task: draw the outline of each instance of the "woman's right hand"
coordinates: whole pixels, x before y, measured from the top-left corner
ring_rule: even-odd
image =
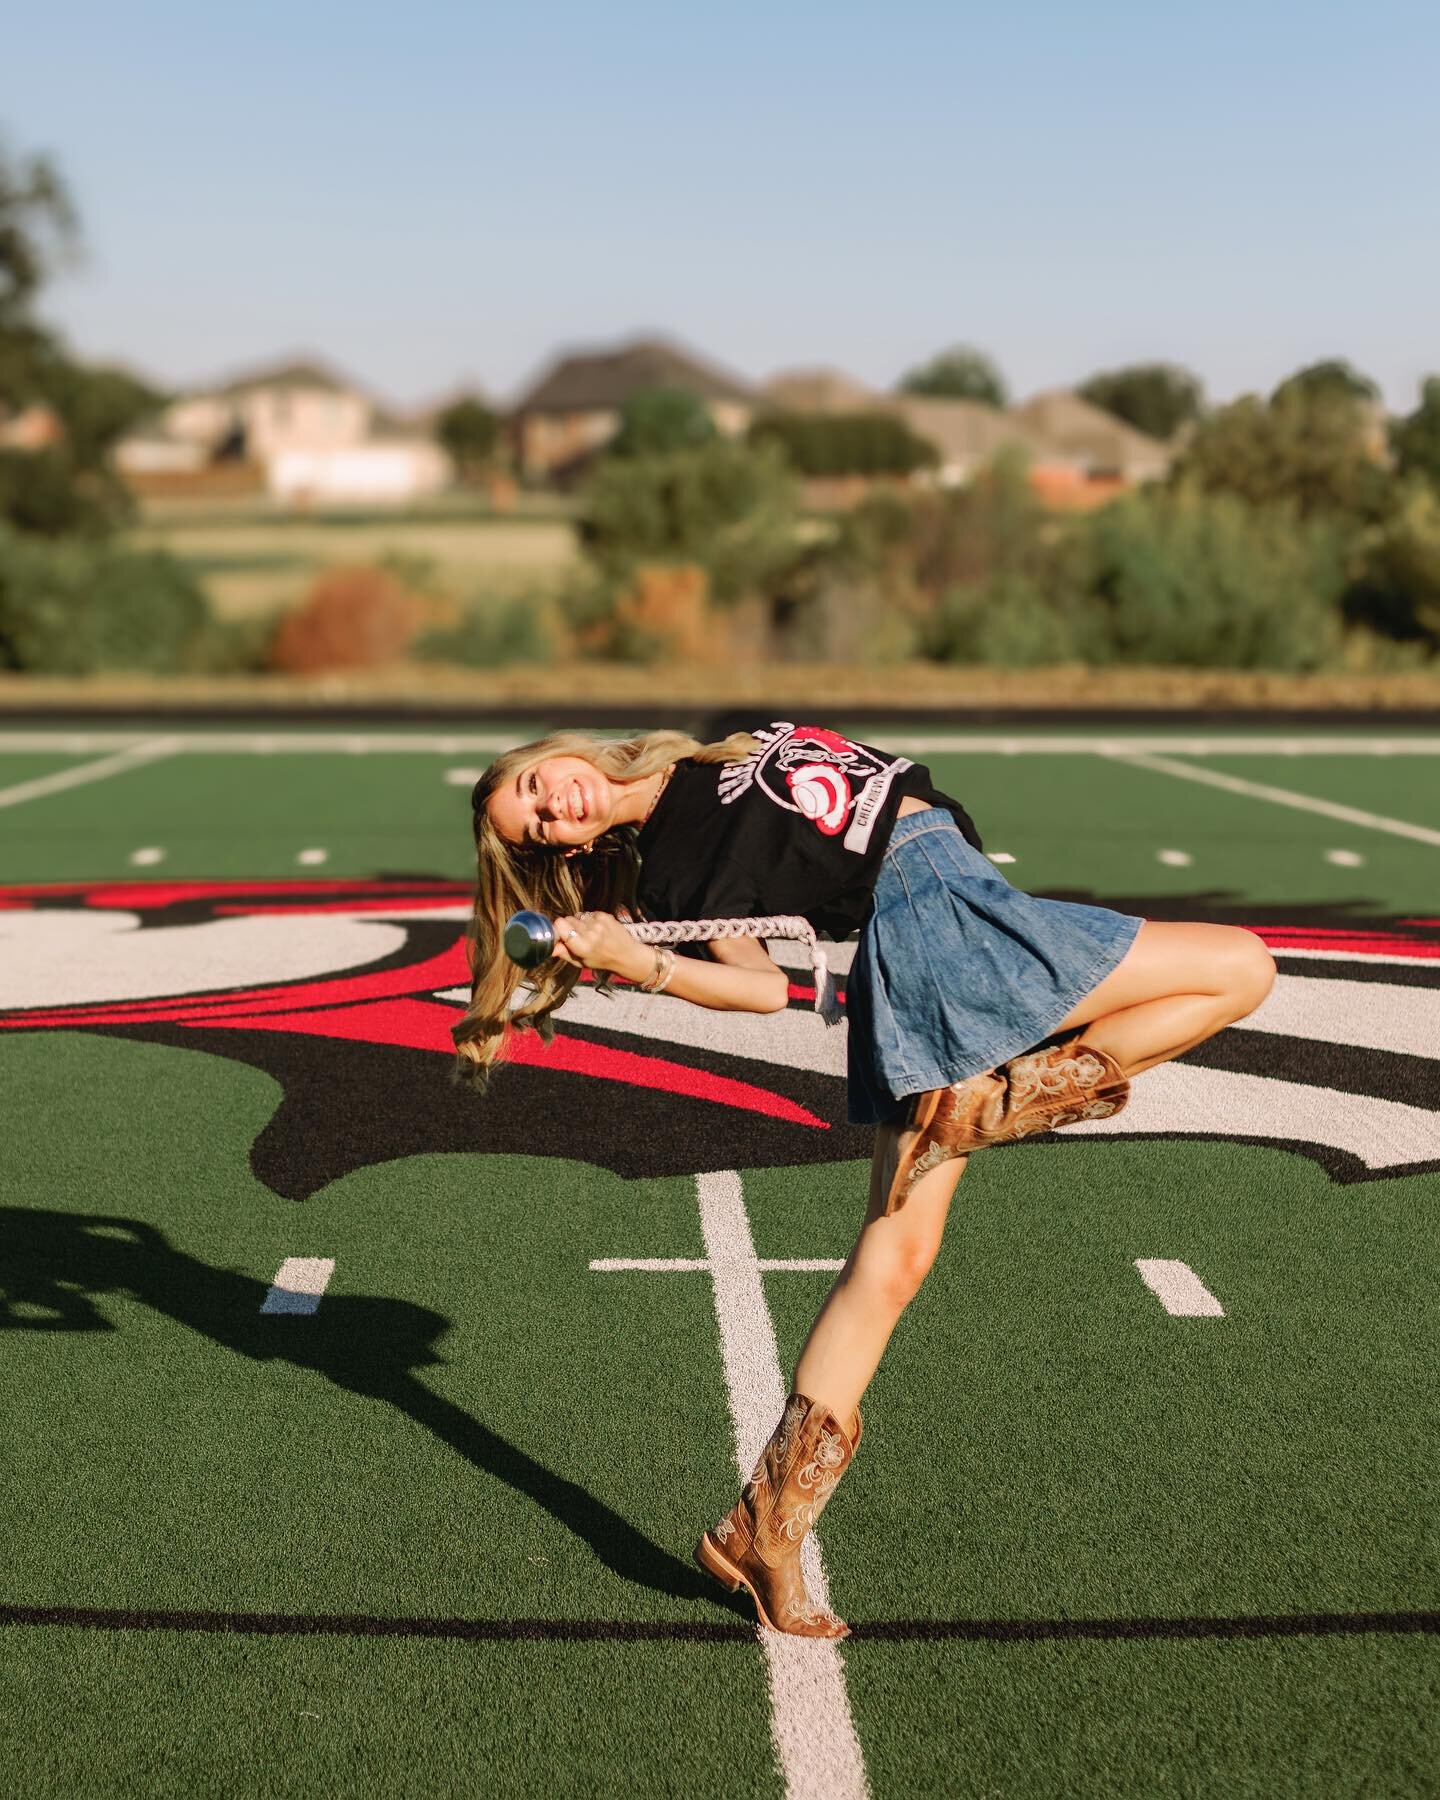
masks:
[[[613,914],[588,911],[580,914],[560,916],[554,922],[556,959],[575,965],[616,974],[632,981],[644,980],[652,971],[655,953],[637,942]]]

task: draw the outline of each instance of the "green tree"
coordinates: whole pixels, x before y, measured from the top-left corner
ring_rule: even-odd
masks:
[[[634,391],[623,405],[619,429],[606,447],[606,455],[626,459],[653,457],[697,449],[713,441],[717,435],[715,424],[703,400],[688,389],[665,386],[649,386]]]
[[[895,415],[873,412],[823,414],[780,411],[759,416],[746,434],[750,443],[777,445],[800,475],[815,477],[905,475],[936,466],[940,459],[935,446],[912,430],[904,420]]]
[[[1199,417],[1203,407],[1203,391],[1199,378],[1184,368],[1164,362],[1132,365],[1092,375],[1077,391],[1083,399],[1162,442],[1173,437],[1181,426]]]
[[[1375,382],[1357,370],[1346,359],[1330,358],[1305,366],[1290,376],[1277,387],[1272,398],[1278,405],[1294,399],[1346,400],[1361,405],[1372,405],[1379,400],[1379,389]]]
[[[0,413],[38,403],[52,408],[63,428],[63,442],[41,452],[0,451],[0,519],[32,532],[51,536],[99,532],[126,515],[130,503],[109,462],[114,443],[127,429],[159,406],[163,397],[138,378],[120,370],[88,367],[73,360],[35,315],[35,303],[47,278],[78,248],[77,216],[64,182],[51,162],[42,157],[17,158],[0,145]]]
[[[1372,523],[1384,514],[1391,484],[1367,440],[1366,420],[1354,400],[1330,391],[1306,392],[1302,387],[1270,403],[1249,395],[1205,418],[1172,468],[1171,485],[1212,493],[1228,493],[1257,506],[1285,506],[1305,518],[1329,515],[1358,524]]]
[[[108,543],[46,542],[34,535],[23,536],[0,525],[0,667],[29,673],[88,674],[108,668],[172,672],[200,664],[210,626],[205,598],[191,574],[174,558],[162,553],[137,553]]]
[[[499,421],[495,413],[476,396],[465,396],[441,410],[435,422],[435,437],[450,456],[462,477],[471,479],[484,473],[493,463],[499,436]]]
[[[796,551],[795,484],[782,456],[772,448],[755,448],[719,439],[698,449],[647,457],[602,459],[588,487],[578,528],[582,547],[607,579],[622,583],[643,563],[693,564],[706,570],[712,595],[723,603],[755,590]]]
[[[142,378],[122,368],[85,365],[58,354],[49,359],[40,379],[41,396],[56,412],[64,426],[66,446],[78,469],[98,471],[106,467],[113,447],[126,432],[161,409],[168,397]]]
[[[0,141],[0,329],[29,325],[32,302],[50,274],[78,246],[78,224],[67,186],[52,162],[43,156],[17,157]]]
[[[1440,377],[1430,376],[1423,384],[1420,402],[1414,411],[1392,425],[1390,436],[1398,472],[1403,476],[1413,475],[1422,477],[1440,490]]]
[[[940,352],[927,363],[907,372],[898,383],[900,392],[928,397],[976,400],[998,408],[1008,404],[1008,390],[1004,379],[993,359],[973,346],[959,344]]]
[[[1122,663],[1305,670],[1325,667],[1337,657],[1341,634],[1340,602],[1346,579],[1346,533],[1332,520],[1297,521],[1286,510],[1251,507],[1232,494],[1154,489],[1126,497],[1090,516],[1087,590],[1095,617],[1091,629],[1092,654]]]
[[[1386,638],[1440,653],[1440,493],[1423,480],[1408,483],[1388,518],[1366,539],[1358,575],[1346,597],[1346,617]]]

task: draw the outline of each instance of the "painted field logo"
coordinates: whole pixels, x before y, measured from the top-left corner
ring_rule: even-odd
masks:
[[[278,1193],[301,1199],[355,1168],[420,1153],[478,1151],[576,1158],[631,1177],[846,1160],[868,1156],[869,1132],[844,1123],[844,1039],[812,1014],[808,989],[794,985],[790,1011],[768,1016],[709,1013],[667,996],[606,998],[583,986],[563,1011],[553,1045],[526,1034],[484,1102],[449,1084],[450,1027],[469,991],[462,943],[467,891],[451,882],[420,881],[121,884],[0,889],[0,1031],[79,1031],[180,1045],[257,1066],[277,1079],[284,1097],[250,1152],[255,1173]],[[1263,1010],[1179,1062],[1148,1072],[1119,1119],[1070,1128],[1052,1143],[1082,1145],[1090,1136],[1236,1138],[1304,1153],[1344,1183],[1440,1169],[1440,920],[1328,923],[1259,926],[1283,973]]]

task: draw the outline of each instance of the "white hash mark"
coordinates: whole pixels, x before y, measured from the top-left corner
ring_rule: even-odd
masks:
[[[1220,1318],[1225,1316],[1223,1308],[1190,1267],[1182,1261],[1163,1259],[1136,1259],[1135,1266],[1143,1281],[1171,1316]]]
[[[283,1261],[260,1309],[263,1314],[310,1315],[317,1311],[335,1268],[335,1259],[319,1257],[289,1257]]]

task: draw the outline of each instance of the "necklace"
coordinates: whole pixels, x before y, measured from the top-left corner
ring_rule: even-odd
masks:
[[[646,809],[641,821],[642,826],[650,819],[674,772],[674,765],[670,765],[666,770],[660,784]]]

